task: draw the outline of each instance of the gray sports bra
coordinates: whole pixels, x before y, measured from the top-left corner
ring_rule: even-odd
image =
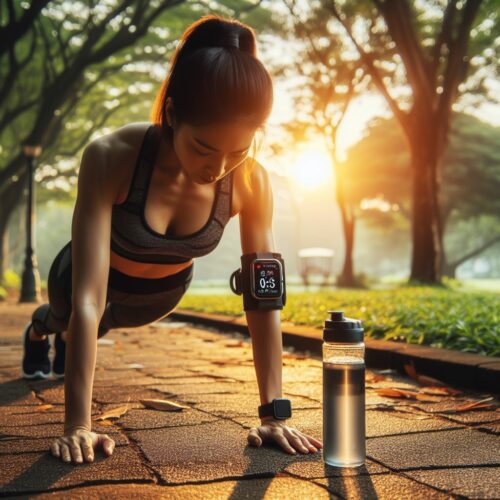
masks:
[[[225,226],[230,218],[231,211],[233,178],[234,170],[223,178],[217,181],[215,197],[210,216],[204,227],[192,234],[184,236],[168,236],[157,232],[148,226],[144,213],[146,198],[156,156],[161,139],[159,127],[152,124],[146,131],[134,172],[129,192],[125,201],[119,204],[114,204],[112,210],[111,249],[119,255],[130,260],[147,263],[182,263],[207,254],[214,250],[221,239]]]

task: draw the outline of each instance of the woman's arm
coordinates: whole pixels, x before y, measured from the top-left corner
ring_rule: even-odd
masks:
[[[252,341],[253,356],[258,382],[261,404],[269,403],[275,398],[282,397],[282,338],[280,310],[262,311],[250,310],[245,312]],[[252,176],[252,190],[245,195],[242,209],[240,213],[240,224],[241,244],[243,253],[260,252],[276,252],[272,230],[273,198],[268,173],[260,164],[256,162]],[[282,420],[270,416],[261,418],[261,426],[249,430],[248,441],[252,446],[258,446],[267,441],[275,441],[288,453],[295,454],[297,450],[303,453],[314,452],[323,446],[320,441],[289,426]]]
[[[93,379],[96,357],[98,326],[105,307],[105,303],[109,270],[109,257],[111,222],[111,211],[114,198],[112,183],[106,173],[106,142],[97,140],[87,146],[83,155],[78,180],[78,193],[72,223],[72,312],[68,328],[65,370],[65,431],[78,427],[91,429],[91,404]]]
[[[261,404],[267,403],[282,396],[282,336],[279,310],[264,311],[250,310],[246,312],[247,323],[252,340],[253,355],[259,389]],[[273,197],[268,172],[256,161],[252,174],[251,191],[246,194],[240,214],[240,228],[242,253],[261,252],[276,252],[272,230],[273,204]],[[264,417],[261,421],[270,419],[272,417]]]

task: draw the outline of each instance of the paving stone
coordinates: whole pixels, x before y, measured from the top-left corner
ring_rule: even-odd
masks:
[[[483,423],[479,424],[473,427],[476,429],[480,431],[483,431],[495,434],[500,434],[500,421],[496,422],[486,423]]]
[[[437,419],[432,417],[425,420],[416,420],[409,418],[409,414],[396,412],[387,412],[368,410],[365,414],[366,438],[389,435],[443,429],[454,429],[463,428],[463,426],[444,420]],[[295,428],[306,434],[322,441],[323,439],[323,414],[322,409],[306,410],[297,409],[292,411],[292,418],[287,420],[287,425]],[[246,428],[250,428],[261,424],[259,418],[249,418],[234,416],[232,420],[241,424]]]
[[[157,378],[153,376],[141,374],[136,371],[133,374],[131,369],[123,370],[111,370],[99,368],[95,370],[94,379],[94,387],[98,385],[111,385],[115,386],[120,384],[126,380],[128,385],[150,385],[163,382],[161,378]]]
[[[179,385],[199,385],[207,387],[209,386],[207,384],[231,383],[230,384],[238,383],[236,384],[243,384],[242,382],[234,380],[230,378],[226,378],[212,375],[208,376],[205,376],[193,374],[187,377],[182,377],[168,378],[160,379],[160,385],[152,385],[151,388],[164,387],[174,386]]]
[[[250,394],[242,393],[236,394],[206,394],[202,395],[196,394],[189,394],[182,396],[178,395],[179,400],[195,407],[219,416],[227,417],[240,416],[258,416],[258,408],[260,401],[258,393]],[[300,397],[294,397],[294,408],[309,408],[320,407],[319,403]]]
[[[419,500],[450,499],[450,495],[440,492],[419,483],[396,474],[390,473],[391,474],[363,475],[355,477],[351,476],[339,477],[331,477],[327,479],[312,479],[314,483],[326,486],[330,492],[334,494],[350,500],[381,499],[404,499]]]
[[[390,472],[389,469],[367,458],[364,465],[359,467],[355,467],[343,468],[335,467],[325,463],[323,459],[323,454],[321,450],[318,454],[322,457],[320,461],[301,461],[291,464],[287,468],[287,472],[295,476],[307,479],[340,476],[354,476],[378,474],[384,474]]]
[[[64,431],[64,427],[63,423],[43,423],[38,425],[11,427],[2,427],[2,434],[11,437],[30,437],[34,438],[53,437],[58,437],[62,435]],[[112,426],[93,421],[92,424],[92,431],[100,433],[115,434],[120,431]]]
[[[49,438],[45,437],[41,438],[35,438],[31,437],[29,438],[20,438],[0,439],[0,454],[8,454],[50,451],[50,446],[54,439],[53,437]],[[128,439],[125,435],[116,433],[116,428],[114,432],[106,432],[115,442],[116,447],[122,446],[126,446],[130,443]]]
[[[9,494],[29,494],[100,481],[153,481],[151,473],[141,462],[138,455],[129,445],[115,450],[110,457],[105,457],[101,450],[97,452],[93,463],[71,464],[65,463],[59,458],[52,456],[50,452],[40,453],[25,453],[17,455],[0,455],[0,496],[5,496]]]
[[[44,404],[39,403],[39,405],[9,406],[0,407],[0,427],[6,429],[12,427],[52,423],[64,423],[64,405],[53,405],[53,407],[46,410],[41,410],[37,408],[44,408]]]
[[[184,409],[181,411],[163,411],[146,408],[144,409],[134,409],[129,411],[118,420],[118,425],[124,429],[129,430],[136,430],[158,428],[179,426],[182,425],[195,425],[208,422],[218,421],[218,417],[193,409]]]
[[[477,400],[485,398],[489,396],[484,395],[484,398],[475,397],[474,399],[466,398],[447,398],[440,402],[434,403],[412,402],[411,406],[425,411],[429,413],[441,414],[446,418],[453,421],[466,424],[472,424],[482,422],[489,422],[500,421],[500,408],[493,410],[473,409],[461,412],[451,413],[456,407],[469,401]]]
[[[170,366],[164,366],[162,367],[152,367],[147,369],[147,372],[150,377],[154,377],[158,379],[187,377],[194,376],[200,376],[200,372],[196,367],[190,368]],[[157,380],[156,384],[157,383],[162,381],[161,380]]]
[[[75,490],[68,490],[47,494],[37,495],[37,498],[68,498],[80,500],[97,499],[121,500],[125,498],[137,498],[151,500],[155,500],[159,498],[165,498],[173,500],[217,500],[230,498],[235,500],[244,499],[252,500],[256,498],[265,498],[288,499],[300,494],[301,498],[312,499],[325,499],[332,498],[326,489],[318,485],[293,478],[285,477],[276,477],[261,479],[248,479],[237,481],[221,481],[199,485],[193,484],[180,486],[140,484],[84,486]]]
[[[132,403],[137,402],[141,399],[150,398],[162,398],[162,393],[140,385],[117,385],[112,387],[108,386],[98,386],[93,387],[92,395],[94,403],[107,404],[111,404],[126,403],[128,399]],[[64,405],[65,399],[64,388],[63,384],[58,386],[49,388],[38,393],[39,397],[46,403],[51,404],[60,404]]]
[[[500,467],[466,467],[462,468],[410,471],[405,471],[405,475],[445,491],[472,499],[477,498],[483,499],[490,498],[498,499],[500,490]]]
[[[237,424],[223,419],[215,422],[194,426],[186,426],[143,431],[131,432],[129,436],[140,447],[154,469],[160,474],[162,480],[170,484],[176,484],[192,481],[206,481],[260,474],[275,474],[286,470],[289,465],[299,461],[321,461],[320,453],[312,454],[289,455],[275,443],[257,448],[247,443],[247,431]]]
[[[166,394],[170,393],[180,397],[197,394],[231,394],[243,392],[247,394],[258,394],[258,388],[257,384],[246,383],[235,381],[231,381],[221,382],[212,380],[210,383],[173,383],[179,380],[187,380],[185,379],[173,379],[171,383],[167,384],[158,385],[151,387],[156,390]],[[206,378],[199,378],[205,380],[209,380]]]
[[[230,365],[224,366],[220,366],[212,364],[204,364],[197,367],[193,367],[191,370],[199,375],[216,375],[222,377],[229,378],[245,382],[256,380],[256,374],[254,366],[234,366]]]
[[[398,470],[407,468],[446,467],[488,464],[500,464],[500,450],[497,437],[470,429],[434,431],[396,436],[367,439],[367,454],[370,458],[378,460],[388,467]]]
[[[162,392],[146,387],[136,386],[119,386],[113,387],[113,389],[101,387],[94,387],[93,392],[93,400],[99,403],[113,404],[130,402],[131,403],[139,403],[141,399],[163,399],[167,395],[160,393]]]
[[[0,397],[0,406],[9,405],[36,405],[40,404],[40,400],[36,396],[34,392],[26,381],[20,377],[16,379],[12,379],[1,384]]]

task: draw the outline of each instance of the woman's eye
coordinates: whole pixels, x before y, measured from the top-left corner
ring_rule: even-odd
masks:
[[[201,156],[208,156],[211,154],[209,153],[204,153],[199,151],[195,148],[192,149],[196,152],[195,153]]]

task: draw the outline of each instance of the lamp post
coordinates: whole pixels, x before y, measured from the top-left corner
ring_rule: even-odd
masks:
[[[21,294],[19,302],[40,302],[41,296],[40,278],[37,265],[37,261],[34,249],[35,236],[34,223],[35,225],[34,175],[35,159],[40,156],[42,149],[40,145],[29,145],[27,144],[23,146],[23,153],[27,160],[27,173],[28,191],[26,229],[26,249],[23,274],[22,279]]]

